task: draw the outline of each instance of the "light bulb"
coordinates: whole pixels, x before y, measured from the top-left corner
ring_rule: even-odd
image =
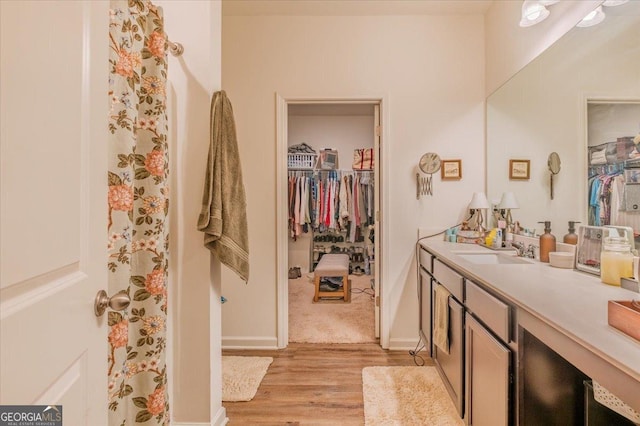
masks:
[[[596,25],[602,22],[605,18],[605,14],[601,6],[600,6],[591,12],[580,21],[577,25],[579,27],[588,27]]]
[[[603,2],[603,6],[612,7],[621,5],[626,3],[630,0],[607,0]]]
[[[519,25],[522,27],[526,27],[534,25],[544,20],[549,16],[549,12],[546,8],[541,2],[529,0],[524,0],[522,7],[522,17]]]

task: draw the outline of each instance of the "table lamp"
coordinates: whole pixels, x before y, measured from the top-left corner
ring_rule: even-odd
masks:
[[[469,205],[469,209],[471,210],[471,217],[470,221],[472,225],[472,229],[482,232],[487,231],[483,226],[483,222],[484,222],[482,210],[484,209],[488,209],[490,206],[485,194],[482,192],[475,192]]]

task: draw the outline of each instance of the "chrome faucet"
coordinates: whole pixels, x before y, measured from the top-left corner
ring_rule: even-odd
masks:
[[[511,246],[516,249],[516,255],[519,257],[524,257],[534,259],[535,257],[535,248],[537,248],[538,247],[530,243],[525,249],[525,247],[524,243],[515,241],[517,242],[512,242]]]
[[[535,249],[539,247],[533,244],[529,244],[527,248],[527,249],[523,255],[523,257],[529,258],[531,259],[535,259]]]
[[[519,257],[523,257],[525,252],[525,247],[524,243],[515,241],[511,243],[511,245],[516,251],[516,255]]]

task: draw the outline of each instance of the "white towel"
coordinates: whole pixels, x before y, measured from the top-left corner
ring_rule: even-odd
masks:
[[[448,304],[450,293],[443,285],[437,285],[435,289],[434,314],[434,319],[433,340],[435,345],[444,352],[448,354],[449,352],[449,310]]]
[[[595,165],[606,164],[607,162],[606,156],[605,149],[604,149],[592,152],[590,164]]]

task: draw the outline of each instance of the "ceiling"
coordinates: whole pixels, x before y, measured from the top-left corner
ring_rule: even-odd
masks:
[[[222,12],[223,16],[277,15],[282,16],[350,16],[383,15],[484,15],[494,0],[222,0]]]

